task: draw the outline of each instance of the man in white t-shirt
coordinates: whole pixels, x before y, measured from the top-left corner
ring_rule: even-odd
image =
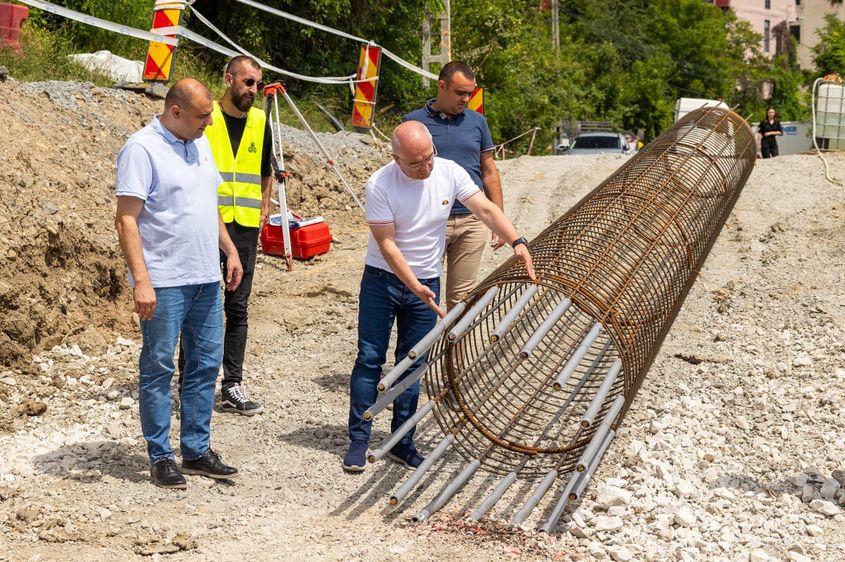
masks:
[[[394,319],[397,324],[396,362],[404,358],[413,346],[434,327],[438,316],[445,314],[439,305],[441,263],[445,248],[445,229],[453,203],[458,200],[504,240],[510,241],[516,255],[524,261],[529,277],[535,279],[532,261],[526,243],[499,208],[485,197],[462,167],[449,160],[437,158],[431,136],[425,126],[416,121],[408,121],[395,128],[391,142],[394,160],[373,174],[366,186],[366,218],[371,231],[359,297],[358,353],[351,377],[349,424],[350,447],[342,463],[343,470],[354,472],[363,471],[372,423],[363,419],[363,414],[377,399],[377,386],[385,359]],[[393,432],[416,411],[419,394],[419,381],[394,400],[392,427]],[[416,468],[424,459],[414,447],[412,429],[388,454],[389,458],[409,468]],[[400,377],[400,381],[428,358],[423,355]]]

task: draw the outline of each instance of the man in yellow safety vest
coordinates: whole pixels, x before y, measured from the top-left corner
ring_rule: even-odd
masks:
[[[271,165],[271,134],[264,111],[252,107],[254,99],[263,88],[261,68],[254,58],[236,55],[227,65],[224,77],[226,89],[220,100],[213,103],[212,124],[205,129],[219,173],[223,181],[218,190],[218,207],[229,234],[237,249],[244,271],[243,279],[235,291],[226,291],[224,299],[225,325],[223,368],[224,376],[221,387],[221,411],[250,415],[263,412],[263,405],[248,398],[243,388],[243,365],[248,329],[248,303],[255,267],[258,237],[270,211],[270,196],[273,180]],[[221,253],[221,262],[225,264],[225,256]]]

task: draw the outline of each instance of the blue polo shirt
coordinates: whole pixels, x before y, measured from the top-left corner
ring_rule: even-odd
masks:
[[[220,281],[219,230],[217,203],[217,190],[222,180],[217,170],[207,138],[203,136],[193,141],[181,141],[154,116],[151,123],[131,136],[117,156],[117,168],[116,195],[133,197],[144,201],[137,223],[140,234],[144,259],[152,287],[159,288],[202,284]],[[130,285],[134,287],[134,280],[129,272]]]
[[[493,150],[494,146],[485,117],[476,111],[466,110],[450,119],[444,114],[436,111],[431,107],[435,100],[431,99],[423,107],[405,115],[403,121],[415,120],[424,124],[431,133],[438,156],[455,162],[467,171],[474,183],[483,190],[483,183],[481,175],[481,154],[486,151]],[[451,210],[451,215],[463,215],[472,213],[457,198]]]

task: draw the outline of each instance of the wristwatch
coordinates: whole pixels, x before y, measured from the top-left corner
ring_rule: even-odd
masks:
[[[519,237],[511,243],[511,247],[515,249],[518,245],[522,244],[526,245],[527,248],[528,244],[528,240],[524,237]]]

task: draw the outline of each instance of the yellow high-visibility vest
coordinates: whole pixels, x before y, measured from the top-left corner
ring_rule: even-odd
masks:
[[[217,101],[213,103],[212,124],[206,127],[205,134],[209,141],[216,164],[223,181],[218,190],[218,207],[224,222],[229,223],[234,221],[243,226],[256,228],[259,226],[262,197],[261,188],[261,163],[266,120],[265,112],[253,107],[248,111],[246,125],[235,157],[222,111]]]

